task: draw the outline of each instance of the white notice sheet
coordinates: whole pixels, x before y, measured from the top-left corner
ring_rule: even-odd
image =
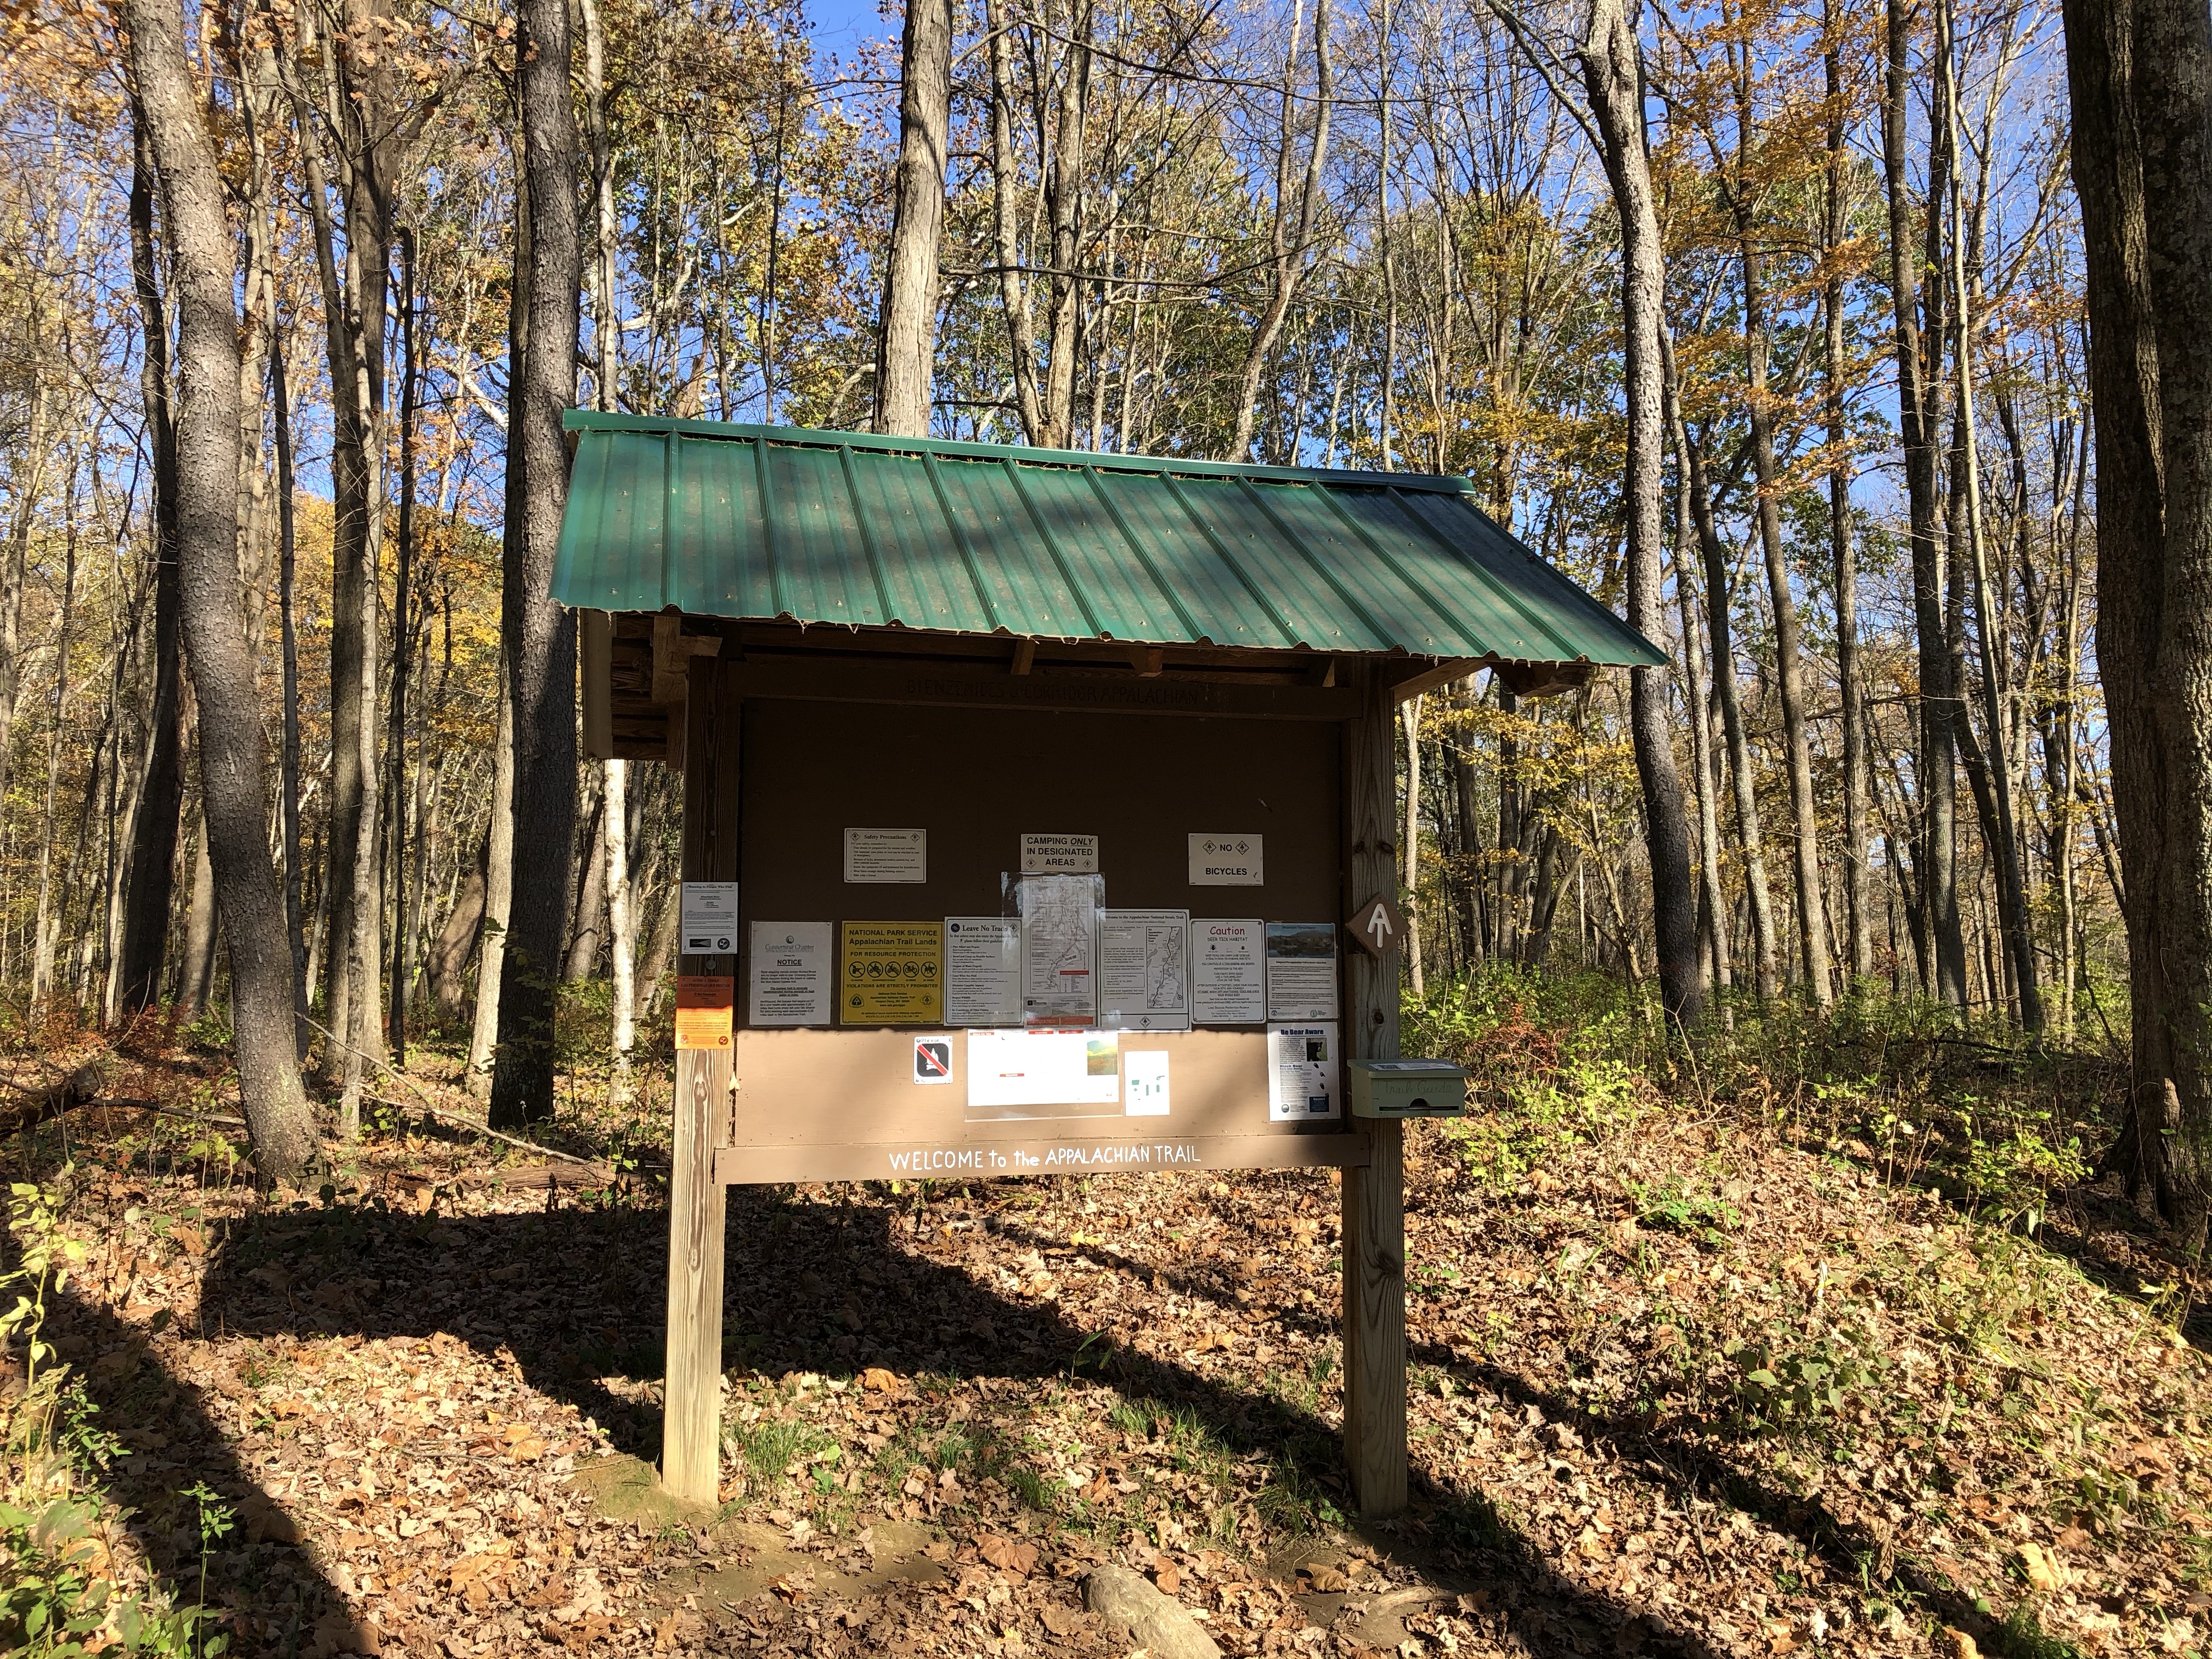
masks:
[[[826,1025],[832,1021],[831,923],[825,921],[775,921],[755,920],[749,929],[749,1023],[755,1027]]]
[[[739,883],[733,881],[703,882],[686,881],[681,884],[680,908],[681,953],[688,955],[727,955],[735,953],[738,929]]]
[[[1192,921],[1193,986],[1193,1020],[1198,1025],[1261,1024],[1267,1018],[1266,991],[1265,923],[1260,919],[1199,919]]]
[[[1121,1103],[1118,1033],[1093,1030],[971,1030],[967,1036],[969,1118],[1083,1116],[1111,1114]]]
[[[1100,1024],[1103,1028],[1131,1030],[1184,1030],[1191,1025],[1188,959],[1189,915],[1182,909],[1109,909],[1103,912],[1100,943]]]
[[[1126,1116],[1166,1116],[1170,1115],[1169,1055],[1166,1051],[1125,1051],[1121,1057],[1125,1075],[1124,1110]]]
[[[927,881],[927,830],[920,829],[848,828],[844,831],[843,879],[846,883],[922,884]]]
[[[1093,875],[1025,877],[1017,888],[1023,928],[1023,994],[1024,1017],[1030,1025],[1087,1028],[1096,1024],[1098,930],[1102,882]]]
[[[946,918],[945,1016],[947,1024],[962,1027],[1019,1026],[1024,1023],[1021,988],[1021,927],[1016,919],[992,916]]]
[[[1337,1017],[1337,924],[1327,922],[1268,922],[1266,929],[1267,1018],[1271,1021],[1334,1020]]]
[[[1298,1024],[1271,1024],[1268,1029],[1269,1113],[1271,1122],[1331,1121],[1340,1117],[1340,1059],[1335,1022]]]

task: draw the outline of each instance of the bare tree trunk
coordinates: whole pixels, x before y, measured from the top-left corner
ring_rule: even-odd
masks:
[[[157,273],[153,235],[156,165],[143,94],[134,97],[134,166],[129,210],[134,278],[142,322],[141,383],[153,461],[152,520],[155,564],[152,647],[154,688],[144,769],[131,821],[131,854],[121,899],[122,923],[113,970],[111,1016],[128,1016],[151,1006],[158,1000],[166,957],[183,793],[179,595],[177,554],[177,430],[170,400],[167,322]]]
[[[186,913],[186,923],[176,1005],[178,1018],[188,1023],[206,1014],[212,985],[217,933],[213,866],[204,823],[196,840],[193,875]]]
[[[1037,384],[1034,328],[1018,237],[1014,199],[1018,165],[1012,140],[1011,33],[1004,0],[986,0],[991,99],[993,232],[1001,305],[1006,324],[1017,403],[1027,442],[1036,445],[1047,444],[1047,423]]]
[[[2021,866],[2002,693],[2006,672],[1983,526],[1973,384],[1972,297],[1966,276],[1962,185],[1957,168],[1953,170],[1949,203],[1951,264],[1956,334],[1954,358],[1959,384],[1964,499],[1982,668],[1982,686],[1996,832],[1990,839],[2003,933],[2018,999],[2021,1024],[2030,1033],[2040,1034],[2045,1023],[2037,974],[2033,936]],[[1942,35],[1938,64],[1948,127],[1955,134],[1960,126],[1951,10],[1945,0],[1937,0],[1937,26]],[[1964,719],[1963,708],[1954,704],[1955,718]]]
[[[649,1017],[656,1011],[668,971],[674,961],[680,914],[680,898],[673,890],[662,893],[653,927],[641,956],[638,1000],[640,1010]]]
[[[605,939],[601,923],[605,901],[605,853],[607,826],[604,791],[589,805],[590,828],[577,874],[576,901],[573,908],[562,976],[564,982],[576,983],[590,977]]]
[[[331,777],[324,881],[330,920],[322,961],[325,1025],[345,1042],[381,1057],[384,1041],[378,969],[381,963],[377,775],[374,761],[378,576],[384,528],[384,343],[388,286],[392,150],[397,133],[391,112],[389,53],[342,52],[318,35],[315,10],[299,9],[290,56],[295,72],[318,65],[328,110],[317,112],[307,87],[290,85],[322,299],[332,411],[331,469],[334,508],[330,651]],[[349,0],[343,27],[372,39],[380,26],[386,0]],[[338,192],[345,211],[342,238],[332,213],[323,138],[326,127],[337,135]],[[340,1042],[325,1043],[318,1069],[326,1084],[342,1081],[349,1061]],[[372,901],[364,913],[357,902],[362,892]],[[356,992],[369,1002],[356,1009]]]
[[[1829,274],[1823,295],[1827,437],[1832,457],[1829,477],[1830,552],[1835,593],[1837,655],[1841,720],[1844,836],[1841,862],[1846,916],[1846,969],[1850,981],[1867,979],[1873,974],[1873,947],[1865,865],[1869,839],[1866,799],[1868,782],[1856,606],[1856,576],[1850,505],[1851,471],[1845,401],[1844,282],[1839,262],[1845,240],[1848,161],[1841,64],[1842,39],[1837,0],[1824,0],[1826,88],[1829,105],[1823,234]]]
[[[280,641],[283,713],[282,757],[279,786],[282,818],[283,873],[288,943],[293,960],[297,1012],[307,1014],[309,983],[302,899],[303,862],[300,816],[302,781],[299,696],[294,458],[290,423],[287,334],[276,323],[275,283],[267,289],[270,313],[272,434],[278,499]],[[308,1046],[309,1029],[302,1018],[297,1029],[302,1059]]]
[[[2133,1127],[2115,1155],[2135,1187],[2147,1182],[2191,1251],[2204,1243],[2212,1146],[2212,361],[2203,348],[2212,331],[2212,19],[2197,0],[2069,0],[2063,9],[2074,116],[2073,169],[2082,211],[2088,288],[2092,394],[2096,411],[2099,653],[2112,714],[2112,755],[2126,894],[2131,986]]]
[[[900,152],[895,182],[894,217],[879,347],[875,423],[878,432],[909,436],[927,436],[930,427],[939,286],[939,253],[944,214],[950,138],[951,66],[954,21],[951,0],[914,0],[907,6],[902,42]]]
[[[462,877],[446,921],[430,946],[427,964],[429,994],[441,1024],[449,1025],[461,1016],[465,970],[482,933],[486,908],[489,835],[477,842],[477,853]]]
[[[56,947],[67,908],[65,887],[58,909],[54,904],[53,861],[58,788],[70,691],[70,659],[77,573],[78,532],[75,463],[73,456],[64,506],[66,517],[64,578],[56,650],[56,679],[52,721],[49,733],[40,822],[39,872],[33,922],[33,958],[30,1000],[33,1025],[46,1011],[52,994]],[[85,836],[79,834],[76,856],[81,860],[88,848]]]
[[[493,1058],[497,1039],[500,988],[504,978],[505,943],[512,887],[514,833],[514,750],[511,702],[503,662],[494,758],[493,787],[485,854],[485,896],[467,1079],[470,1091],[487,1099],[491,1091]]]
[[[1051,346],[1043,443],[1049,447],[1066,448],[1073,444],[1079,335],[1082,286],[1075,273],[1080,252],[1081,193],[1085,164],[1087,100],[1092,60],[1090,46],[1093,9],[1088,0],[1073,0],[1054,130],[1052,161],[1047,191],[1052,232]]]
[[[606,762],[604,793],[606,859],[606,885],[612,985],[611,1041],[618,1090],[627,1091],[631,1054],[635,1040],[635,928],[632,899],[628,830],[627,761],[617,759]]]
[[[502,624],[514,734],[513,872],[490,1110],[493,1123],[509,1127],[551,1113],[554,1085],[553,1021],[574,830],[576,770],[574,619],[551,597],[551,580],[568,483],[562,413],[574,398],[579,320],[579,244],[575,213],[576,146],[569,88],[571,50],[564,0],[520,0],[520,120],[529,185],[531,257],[526,294],[514,299],[528,307],[525,348],[511,398]]]
[[[605,46],[598,0],[580,0],[586,32],[586,113],[592,152],[597,212],[594,337],[596,349],[595,399],[601,410],[617,410],[620,361],[620,332],[617,311],[618,224],[614,199],[611,157],[605,106]],[[612,1048],[618,1093],[628,1093],[631,1051],[635,1045],[635,929],[631,909],[627,831],[627,760],[611,758],[604,763],[603,804],[612,987]],[[481,875],[472,871],[477,908],[481,912],[483,888]]]
[[[1915,249],[1906,126],[1911,92],[1910,52],[1912,11],[1906,0],[1887,0],[1887,76],[1883,123],[1884,168],[1887,188],[1895,361],[1898,366],[1900,434],[1905,463],[1920,680],[1921,740],[1918,770],[1923,833],[1916,864],[1934,958],[1936,996],[1948,1006],[1964,1008],[1966,963],[1956,884],[1956,769],[1953,719],[1954,698],[1944,621],[1945,560],[1936,533],[1936,436],[1919,318],[1917,255]]]
[[[398,530],[393,612],[393,661],[388,707],[387,790],[390,834],[386,857],[392,873],[387,996],[390,1044],[395,1063],[405,1066],[407,1006],[410,994],[412,957],[407,886],[407,708],[414,623],[412,616],[416,525],[417,406],[421,391],[416,335],[415,243],[412,228],[402,228],[397,235],[400,260],[399,322],[402,346]]]
[[[1334,95],[1328,0],[1316,0],[1313,27],[1316,76],[1312,134],[1293,219],[1290,207],[1291,167],[1300,118],[1297,67],[1299,49],[1298,5],[1295,4],[1281,86],[1279,142],[1276,159],[1270,252],[1270,295],[1248,346],[1241,379],[1235,429],[1226,459],[1243,462],[1250,457],[1260,381],[1303,278],[1314,259],[1312,242],[1320,210]]]
[[[1678,478],[1674,568],[1677,601],[1681,617],[1686,663],[1686,711],[1691,726],[1694,794],[1698,818],[1698,856],[1703,915],[1710,946],[1712,988],[1723,994],[1734,988],[1731,931],[1719,862],[1719,823],[1707,668],[1697,613],[1693,526],[1688,495],[1689,480],[1686,447],[1678,407],[1674,407],[1671,373],[1668,377],[1672,434]]]
[[[1650,641],[1663,640],[1662,508],[1664,389],[1662,362],[1663,255],[1647,155],[1640,44],[1621,0],[1592,0],[1580,56],[1623,238],[1623,301],[1627,419],[1626,550],[1627,621]],[[1644,799],[1662,1003],[1678,1035],[1697,1023],[1705,992],[1697,977],[1694,890],[1690,878],[1686,827],[1669,720],[1670,669],[1639,665],[1631,670],[1631,726]]]
[[[1740,183],[1731,191],[1737,216],[1746,356],[1748,375],[1747,405],[1753,469],[1758,489],[1754,516],[1764,557],[1774,629],[1775,680],[1783,724],[1791,811],[1794,884],[1801,964],[1816,1007],[1832,1004],[1831,953],[1821,898],[1817,820],[1804,702],[1802,637],[1782,532],[1768,362],[1771,342],[1765,311],[1764,262]],[[1739,166],[1747,161],[1753,134],[1747,90],[1739,94]]]
[[[619,222],[615,203],[612,157],[605,110],[605,39],[599,0],[580,0],[579,11],[585,32],[585,111],[592,172],[596,226],[593,277],[595,364],[594,399],[596,407],[605,411],[617,410],[620,344],[617,303]]]
[[[164,0],[126,0],[131,62],[169,209],[181,324],[178,421],[178,538],[182,621],[200,712],[204,813],[230,953],[233,1012],[243,1105],[258,1167],[264,1178],[292,1178],[317,1152],[312,1118],[295,1065],[294,1002],[281,893],[265,836],[265,756],[236,563],[240,354],[234,262],[218,163],[198,109],[185,53],[181,15]]]
[[[1376,185],[1376,226],[1384,289],[1382,352],[1380,370],[1380,454],[1382,471],[1395,471],[1395,386],[1400,332],[1400,295],[1390,210],[1394,101],[1393,92],[1394,41],[1390,0],[1382,0],[1377,9],[1376,53],[1378,147]],[[1295,457],[1285,457],[1285,464],[1295,465]]]

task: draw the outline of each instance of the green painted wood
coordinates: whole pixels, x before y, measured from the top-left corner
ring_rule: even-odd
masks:
[[[674,606],[690,614],[1055,638],[1540,662],[1662,664],[1664,653],[1480,513],[1465,479],[1257,466],[570,411],[565,420],[577,443],[553,592],[564,605],[645,613]]]

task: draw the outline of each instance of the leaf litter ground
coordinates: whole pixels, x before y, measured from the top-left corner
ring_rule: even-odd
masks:
[[[1851,1145],[1808,1150],[1733,1121],[1658,1102],[1502,1181],[1455,1128],[1415,1125],[1407,1146],[1411,1510],[1395,1522],[1357,1524],[1339,1474],[1337,1194],[1327,1173],[1129,1175],[952,1185],[731,1190],[723,1503],[679,1511],[653,1486],[667,1229],[652,1170],[547,1162],[402,1128],[366,1140],[319,1200],[258,1198],[238,1177],[222,1135],[143,1111],[74,1112],[13,1143],[17,1177],[73,1159],[68,1225],[94,1248],[49,1326],[92,1401],[111,1571],[221,1607],[235,1652],[474,1656],[559,1651],[1127,1656],[1131,1642],[1082,1609],[1081,1577],[1107,1562],[1145,1571],[1228,1654],[2086,1654],[2200,1651],[2211,1607],[2203,1355],[2165,1322],[2187,1284],[2108,1196],[2080,1193],[2031,1239],[1884,1182]],[[131,1091],[221,1104],[222,1082],[172,1067]],[[195,1485],[236,1513],[228,1535],[204,1540]]]

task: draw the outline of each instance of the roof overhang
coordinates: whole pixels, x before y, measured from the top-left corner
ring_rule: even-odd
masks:
[[[1598,665],[1664,663],[1664,653],[1479,511],[1465,479],[1109,455],[569,411],[574,455],[553,595],[584,612],[587,745],[594,753],[661,757],[680,753],[680,708],[691,655],[715,653],[756,662],[863,656],[1030,679],[1125,678],[1174,684],[1328,690],[1340,658],[1370,659],[1401,700],[1492,667],[1516,693],[1534,696],[1584,684]]]

